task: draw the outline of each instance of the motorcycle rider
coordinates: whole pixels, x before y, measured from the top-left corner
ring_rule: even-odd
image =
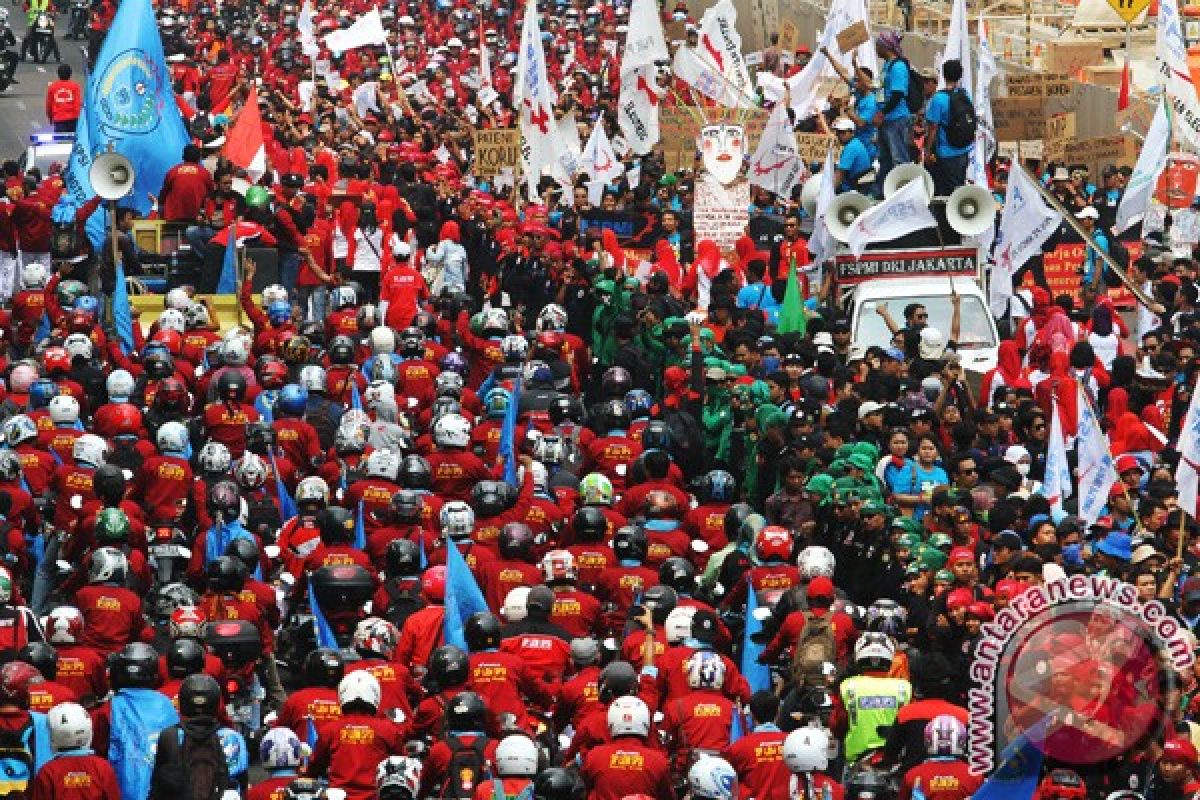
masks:
[[[37,773],[32,785],[31,798],[38,800],[120,800],[120,788],[112,765],[92,749],[93,733],[93,722],[85,709],[75,703],[63,703],[52,708],[47,714],[51,747],[54,755]]]
[[[612,742],[598,746],[589,751],[583,759],[581,773],[587,785],[589,800],[619,800],[631,794],[640,794],[667,800],[675,797],[667,755],[649,744],[650,726],[650,713],[645,702],[636,697],[625,696],[614,699],[607,712],[608,727]]]
[[[830,734],[826,729],[817,727],[801,727],[789,733],[783,744],[783,760],[791,774],[787,797],[794,798],[802,797],[809,798],[827,797],[833,800],[842,800],[844,794],[842,785],[825,773],[829,765]]]
[[[979,788],[984,780],[981,775],[973,774],[964,758],[967,741],[967,730],[965,725],[952,715],[944,714],[936,717],[927,724],[925,732],[925,747],[928,757],[921,763],[908,770],[903,777],[900,793],[900,800],[910,800],[915,796],[923,796],[935,800],[968,800]]]
[[[269,777],[251,786],[246,796],[247,800],[283,800],[286,788],[298,775],[298,771],[305,758],[311,754],[307,745],[303,744],[297,735],[290,728],[282,727],[273,729],[265,733],[260,744],[260,762]]]
[[[344,660],[339,650],[320,648],[311,652],[305,657],[303,667],[303,687],[292,691],[278,711],[274,725],[291,729],[297,736],[308,737],[310,725],[316,726],[341,716],[341,708],[338,701],[337,688],[344,676]]]
[[[407,728],[380,716],[381,691],[377,679],[366,670],[346,674],[338,685],[338,700],[342,713],[340,718],[329,720],[317,726],[317,742],[308,771],[315,775],[328,775],[329,786],[345,790],[347,800],[375,800],[375,772],[379,763],[388,756],[401,751]]]

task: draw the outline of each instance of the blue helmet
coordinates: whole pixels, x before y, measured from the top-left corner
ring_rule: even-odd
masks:
[[[511,401],[511,391],[500,387],[497,387],[490,390],[485,397],[485,408],[488,417],[496,419],[504,417]]]
[[[29,409],[38,409],[47,407],[51,399],[58,394],[58,387],[53,381],[47,378],[39,378],[32,383],[29,390]]]
[[[142,361],[144,362],[147,358],[156,353],[164,356],[171,357],[171,354],[166,344],[156,341],[152,341],[145,344],[142,350]]]
[[[287,301],[277,300],[268,304],[267,311],[267,315],[269,320],[272,325],[281,325],[291,320],[292,309],[290,305]]]
[[[709,501],[718,503],[733,502],[736,490],[736,481],[730,473],[724,470],[712,470],[705,475],[704,484]]]
[[[275,405],[276,409],[281,413],[290,416],[301,416],[305,411],[308,398],[308,390],[297,384],[286,384],[279,392]]]
[[[624,400],[625,407],[631,418],[636,418],[644,416],[649,416],[654,403],[653,398],[650,393],[643,389],[633,389],[626,393]]]
[[[74,304],[74,310],[79,311],[83,311],[93,315],[97,314],[99,310],[99,300],[94,296],[88,295],[84,295],[77,298]]]

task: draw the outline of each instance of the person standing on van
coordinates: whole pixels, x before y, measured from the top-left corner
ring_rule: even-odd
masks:
[[[878,156],[879,166],[877,178],[880,196],[888,173],[896,166],[912,161],[911,146],[913,122],[913,107],[920,109],[923,101],[920,78],[912,73],[908,60],[903,55],[900,42],[901,34],[891,31],[884,31],[876,37],[876,50],[878,57],[885,60],[881,78],[883,90],[882,106],[875,116],[875,123],[878,130]]]
[[[927,142],[932,142],[926,155],[926,166],[932,176],[935,196],[946,197],[965,183],[969,154],[974,144],[977,123],[972,99],[966,89],[960,86],[963,70],[961,62],[952,58],[941,65],[946,88],[933,93],[924,115],[928,127]]]

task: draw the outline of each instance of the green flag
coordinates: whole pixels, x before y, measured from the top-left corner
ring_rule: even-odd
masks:
[[[788,280],[777,325],[777,331],[782,334],[796,332],[802,336],[806,334],[807,318],[804,308],[804,299],[801,292],[799,279],[795,265],[793,263],[789,270]]]

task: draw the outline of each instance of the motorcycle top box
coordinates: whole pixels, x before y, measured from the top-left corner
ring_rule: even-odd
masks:
[[[258,661],[263,656],[263,646],[259,629],[252,623],[245,620],[213,621],[207,625],[205,640],[208,646],[221,660],[226,666],[235,669]]]
[[[374,581],[370,573],[362,567],[357,565],[324,566],[309,576],[319,605],[325,613],[350,611],[360,609],[374,594]]]

